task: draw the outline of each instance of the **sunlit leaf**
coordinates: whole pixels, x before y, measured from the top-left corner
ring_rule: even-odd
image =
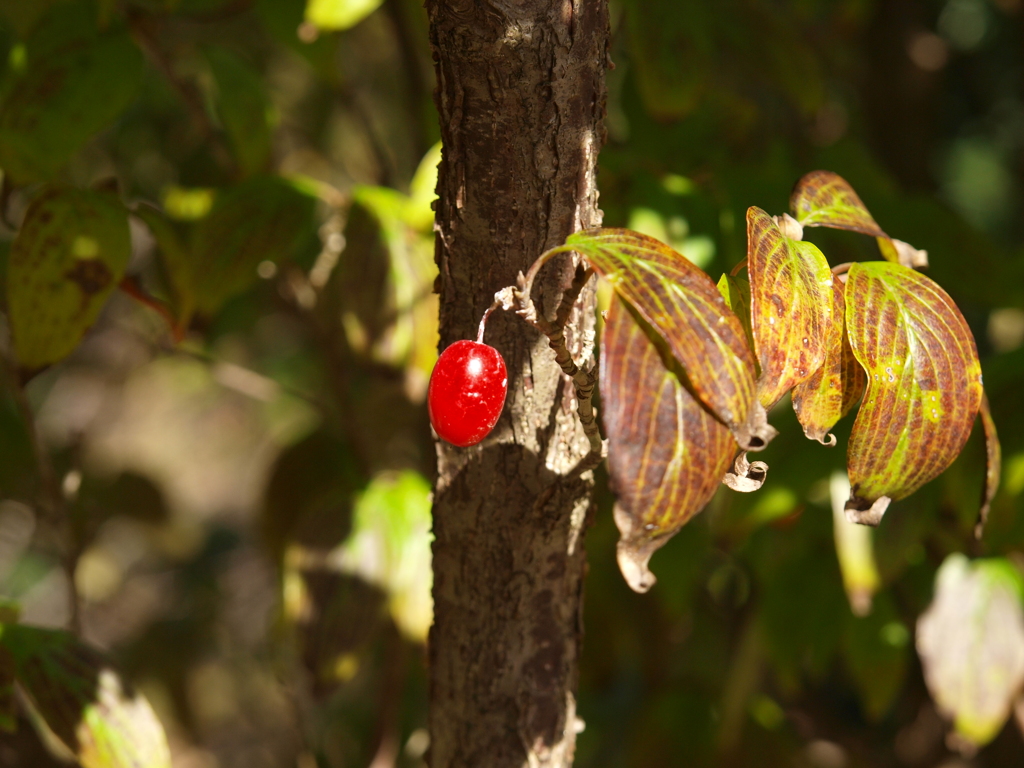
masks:
[[[808,173],[797,182],[791,195],[790,206],[797,221],[804,227],[820,226],[857,232],[875,237],[881,252],[886,260],[915,268],[928,266],[927,252],[919,250],[901,241],[891,238],[880,228],[850,184],[833,172],[820,170]]]
[[[356,502],[352,534],[339,548],[337,558],[343,572],[358,576],[388,593],[388,605],[397,626],[409,637],[424,643],[433,617],[431,555],[431,486],[422,476],[412,471],[379,475],[373,479]]]
[[[121,280],[131,252],[127,212],[113,195],[52,185],[33,200],[12,246],[7,275],[8,311],[15,346],[21,366],[30,372],[60,360],[72,351],[86,331],[96,320],[107,298]]]
[[[65,632],[18,625],[3,625],[0,643],[14,658],[17,683],[31,707],[53,735],[74,755],[83,768],[171,768],[171,758],[163,729],[145,698],[133,690],[100,654]]]
[[[442,152],[441,142],[437,142],[423,157],[410,183],[410,193],[405,212],[405,219],[410,226],[425,233],[432,234],[435,215],[434,216],[433,203],[437,197],[436,191],[439,165]]]
[[[986,444],[986,479],[983,489],[975,532],[976,538],[981,538],[991,505],[1000,484],[1002,457],[1001,446],[987,396],[983,392],[979,413],[982,422]]]
[[[602,337],[600,383],[603,407],[601,412],[609,445],[609,472],[616,497],[615,519],[621,535],[618,547],[618,563],[627,582],[637,592],[647,591],[655,580],[647,565],[651,555],[712,498],[738,446],[727,428],[709,414],[682,384],[675,372],[675,360],[661,352],[619,297],[611,303]]]
[[[846,509],[853,520],[877,525],[886,504],[882,499],[902,499],[945,470],[958,455],[968,437],[982,398],[981,371],[973,335],[953,301],[934,281],[912,269],[887,262],[854,263],[846,287],[846,320],[849,339],[854,354],[867,373],[868,387],[852,430],[847,457],[852,493]]]
[[[835,318],[833,314],[833,277],[827,261],[818,248],[811,243],[791,239],[782,232],[772,217],[759,208],[753,207],[747,211],[748,246],[748,269],[751,287],[751,326],[761,370],[757,393],[762,404],[768,409],[797,384],[808,379],[824,362]]]
[[[745,449],[762,448],[775,433],[765,422],[763,409],[755,402],[754,358],[746,342],[742,325],[708,276],[682,256],[657,240],[625,229],[594,229],[575,233],[566,239],[566,246],[584,255],[594,269],[611,283],[615,289],[665,341],[671,353],[684,369],[688,384],[699,399],[733,430],[740,445]]]
[[[825,349],[825,359],[821,367],[808,379],[794,387],[792,394],[793,407],[807,437],[828,445],[835,445],[835,437],[828,432],[860,399],[866,385],[865,373],[854,357],[845,332],[845,290],[841,280],[835,279],[833,283],[833,317]]]
[[[977,746],[982,746],[996,736],[1009,715],[1013,701],[1024,686],[1024,611],[1020,602],[1024,596],[1024,583],[1019,572],[1008,560],[997,558],[971,562],[960,553],[948,557],[937,573],[935,596],[932,603],[917,622],[917,647],[922,663],[925,680],[939,710],[952,719],[959,736]]]
[[[854,231],[873,236],[887,238],[886,234],[877,224],[855,191],[844,179],[831,171],[817,170],[804,175],[796,184],[790,198],[790,205],[793,215],[802,226],[821,226]]]
[[[141,81],[143,60],[140,52],[126,33],[116,32],[93,38],[84,38],[41,59],[31,60],[26,70],[15,83],[0,106],[0,167],[18,183],[49,180],[90,138],[113,121],[131,101]]]
[[[717,285],[720,292],[725,299],[727,304],[740,321],[744,329],[749,348],[754,350],[754,343],[751,325],[750,303],[751,297],[749,280],[743,276],[734,276],[723,273]]]
[[[312,229],[315,200],[279,177],[257,177],[224,191],[217,199],[209,215],[197,222],[193,249],[196,301],[197,311],[211,315],[229,298],[245,289],[256,279],[256,266],[266,260],[276,262],[285,261],[294,256],[299,245]]]
[[[333,30],[344,30],[356,25],[381,5],[382,0],[307,0],[305,15],[307,21],[322,29]]]
[[[272,147],[271,108],[262,76],[243,60],[225,48],[211,46],[204,50],[216,87],[215,103],[218,115],[229,137],[240,166],[248,175],[265,170]]]
[[[891,600],[883,593],[875,603],[870,613],[864,616],[850,618],[846,624],[842,648],[846,668],[860,696],[863,709],[869,719],[876,722],[882,719],[892,707],[900,693],[906,678],[910,645],[910,631],[900,620]],[[854,527],[843,518],[842,524]],[[857,528],[869,533],[869,529]]]

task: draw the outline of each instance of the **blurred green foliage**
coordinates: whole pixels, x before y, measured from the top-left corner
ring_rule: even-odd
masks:
[[[372,2],[277,0],[0,0],[0,352],[0,596],[19,601],[23,632],[80,624],[82,639],[114,660],[148,700],[163,726],[175,764],[248,768],[271,766],[423,765],[427,745],[423,626],[427,503],[435,459],[422,397],[437,345],[431,203],[438,141],[426,17],[418,0]],[[932,601],[937,570],[952,552],[1018,568],[1024,543],[1024,151],[1024,6],[1016,0],[624,0],[613,2],[607,131],[599,182],[606,226],[631,226],[677,246],[716,279],[744,257],[747,206],[783,213],[795,179],[819,167],[848,179],[886,232],[930,252],[930,275],[953,296],[974,332],[1005,458],[1004,481],[981,542],[971,536],[985,469],[980,429],[948,472],[890,509],[874,535],[853,544],[872,576],[854,590],[838,553],[831,478],[844,467],[843,450],[807,441],[786,400],[770,416],[781,434],[762,455],[771,468],[764,490],[747,496],[724,491],[653,559],[659,584],[644,597],[629,592],[614,563],[616,533],[603,474],[591,530],[580,691],[577,766],[1010,768],[1024,762],[1024,744],[1012,717],[985,747],[949,739],[915,652],[918,620]],[[130,222],[131,257],[96,322],[67,322],[68,349],[14,363],[26,347],[17,334],[19,232],[47,183],[96,201],[116,193]],[[0,733],[0,766],[54,766],[22,709],[13,734]],[[870,238],[815,229],[807,234],[833,264],[880,257]],[[0,651],[0,724],[8,724],[9,659]],[[71,585],[81,599],[77,620],[68,607]],[[851,418],[835,428],[843,447]]]

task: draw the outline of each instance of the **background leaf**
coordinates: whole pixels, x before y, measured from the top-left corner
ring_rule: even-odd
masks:
[[[211,315],[229,298],[247,288],[256,279],[256,267],[263,261],[282,262],[294,257],[300,244],[312,233],[315,200],[281,178],[267,176],[251,179],[221,193],[209,214],[196,224],[193,247],[196,310]]]
[[[832,325],[836,321],[833,315],[832,274],[826,259],[817,247],[808,242],[794,240],[784,235],[772,218],[760,208],[752,207],[747,212],[748,247],[748,271],[751,289],[751,326],[761,370],[758,386],[758,396],[764,408],[769,408],[797,384],[809,378],[824,363]]]
[[[49,180],[92,136],[115,120],[133,98],[140,84],[143,68],[142,55],[125,31],[115,31],[92,38],[78,39],[30,61],[26,71],[16,80],[0,106],[0,167],[18,183]]]
[[[934,600],[918,620],[917,644],[927,685],[939,709],[952,719],[960,736],[977,746],[985,745],[999,732],[1010,713],[1012,703],[1024,685],[1024,611],[1021,606],[1024,582],[1015,567],[1007,559],[995,558],[970,562],[962,554],[953,554],[946,559],[936,576]]]
[[[14,658],[17,681],[37,715],[84,768],[171,768],[171,759],[163,729],[145,698],[132,690],[98,653],[65,632],[18,625],[4,625],[0,630],[0,644]]]
[[[934,281],[909,268],[886,262],[855,263],[850,270],[846,290],[846,321],[852,351],[867,373],[867,390],[852,430],[847,456],[852,491],[850,507],[866,508],[881,497],[902,499],[946,469],[958,455],[968,437],[982,398],[981,371],[972,333],[952,300]]]
[[[212,45],[203,51],[210,67],[216,87],[214,101],[219,118],[230,139],[236,157],[243,171],[248,175],[266,170],[272,147],[272,131],[271,106],[261,74],[243,59],[225,48]]]
[[[732,429],[742,447],[762,447],[767,441],[754,425],[754,364],[740,320],[734,315],[710,278],[681,255],[653,238],[623,229],[596,229],[572,234],[565,245],[583,254],[591,264],[663,339],[685,373],[686,381],[698,398]]]
[[[706,411],[677,378],[675,361],[657,347],[620,297],[615,299],[609,308],[602,341],[600,383],[603,422],[609,445],[608,471],[617,500],[614,516],[621,535],[617,550],[620,569],[630,586],[639,593],[648,590],[655,581],[647,566],[650,556],[711,500],[738,446],[727,428]]]
[[[320,28],[327,30],[344,30],[356,25],[381,5],[382,0],[308,0],[305,13],[306,20]]]
[[[14,342],[20,363],[26,370],[34,370],[60,360],[72,351],[86,331],[95,321],[107,298],[121,280],[131,252],[127,212],[112,195],[52,185],[33,200],[12,246],[7,275],[8,308]]]

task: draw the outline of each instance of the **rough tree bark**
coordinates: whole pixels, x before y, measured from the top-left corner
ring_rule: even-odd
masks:
[[[434,625],[429,636],[431,768],[571,766],[578,727],[574,700],[581,638],[581,603],[584,568],[583,531],[590,503],[591,473],[573,479],[568,474],[589,448],[576,418],[574,392],[544,339],[518,318],[497,311],[488,323],[486,341],[501,350],[509,369],[509,392],[505,413],[491,437],[473,449],[438,446],[439,473],[434,502]],[[439,270],[441,348],[462,338],[475,338],[477,326],[495,291],[514,282],[541,252],[562,242],[571,232],[600,224],[594,169],[603,134],[608,29],[606,0],[427,0],[444,152],[439,174],[436,254]],[[572,276],[573,264],[566,256],[545,267],[533,298],[550,318]],[[581,350],[586,331],[593,331],[593,290],[582,293],[567,330],[571,350]]]

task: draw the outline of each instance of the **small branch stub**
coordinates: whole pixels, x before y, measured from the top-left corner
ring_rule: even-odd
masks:
[[[853,523],[875,527],[879,525],[886,510],[891,502],[891,498],[887,496],[881,496],[872,503],[855,496],[851,496],[844,508],[846,519]]]

